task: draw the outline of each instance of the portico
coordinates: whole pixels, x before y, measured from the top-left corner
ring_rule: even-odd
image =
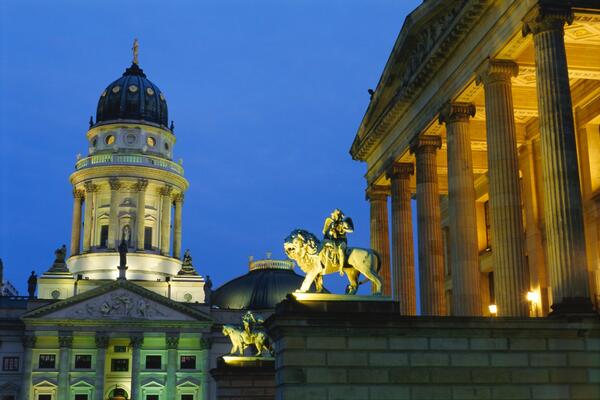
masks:
[[[419,254],[417,258],[422,315],[490,315],[494,305],[499,316],[539,316],[554,312],[590,311],[600,296],[599,224],[597,199],[600,193],[600,66],[600,16],[590,1],[573,1],[570,6],[550,0],[495,2],[465,0],[456,2],[426,1],[407,17],[351,148],[353,158],[367,163],[366,186],[390,194],[392,225],[390,283],[400,299],[414,299],[417,294],[405,269],[411,267],[412,260],[401,257],[413,234],[400,228],[410,226],[410,213],[399,213],[409,196],[417,201]],[[387,230],[371,218],[372,235],[378,243],[385,243]],[[398,174],[390,174],[390,164],[414,168],[414,174],[401,181]]]

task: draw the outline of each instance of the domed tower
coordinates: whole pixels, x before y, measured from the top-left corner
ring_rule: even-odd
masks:
[[[188,186],[181,163],[172,161],[176,140],[172,125],[168,127],[168,109],[165,95],[146,75],[137,62],[137,55],[134,49],[134,61],[121,76],[102,91],[98,102],[95,122],[91,121],[86,136],[89,143],[89,154],[77,161],[74,173],[70,176],[74,197],[70,256],[67,261],[68,271],[72,276],[91,281],[114,279],[118,276],[119,253],[117,248],[123,240],[127,243],[127,279],[150,282],[158,288],[160,282],[172,283],[181,273],[182,209],[184,194]],[[185,274],[187,280],[202,279],[196,274]]]

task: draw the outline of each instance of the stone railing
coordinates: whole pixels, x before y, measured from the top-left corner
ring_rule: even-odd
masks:
[[[265,259],[263,260],[250,261],[249,268],[250,271],[262,269],[275,269],[294,270],[294,261],[284,260]]]
[[[99,154],[80,159],[76,164],[76,170],[79,170],[100,165],[137,165],[153,167],[173,172],[182,175],[184,174],[183,167],[175,162],[158,157],[146,155],[134,154]]]

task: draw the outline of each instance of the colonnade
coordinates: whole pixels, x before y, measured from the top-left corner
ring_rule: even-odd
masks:
[[[93,234],[96,216],[97,200],[100,184],[89,181],[83,185],[84,189],[73,189],[74,200],[73,204],[70,255],[77,255],[90,252],[98,243]],[[173,187],[167,184],[159,189],[160,201],[159,228],[159,250],[162,255],[169,256],[171,252],[170,246],[171,236],[171,214],[174,207],[173,236],[173,244],[172,257],[181,258],[182,234],[182,210],[184,197],[182,193],[173,194]],[[110,204],[108,230],[108,236],[106,245],[107,249],[116,249],[120,243],[121,235],[119,228],[119,192],[124,186],[122,181],[115,177],[107,179],[110,189]],[[138,251],[146,251],[144,242],[145,228],[145,215],[148,180],[139,178],[133,187],[137,193],[136,198],[137,215],[135,221],[135,230],[131,245]],[[83,239],[80,231],[83,224]]]
[[[572,13],[568,6],[548,6],[537,5],[524,19],[523,35],[532,34],[535,53],[539,124],[542,153],[543,185],[548,264],[554,311],[591,310],[588,276],[586,262],[582,207],[572,107],[564,39],[564,24],[571,21]],[[484,88],[485,100],[489,191],[495,290],[498,315],[526,317],[529,313],[526,294],[529,289],[526,260],[517,146],[512,96],[511,77],[518,75],[518,65],[512,60],[486,59],[473,75]],[[474,104],[449,101],[439,110],[439,122],[446,127],[448,175],[448,207],[452,277],[452,315],[482,316],[483,308],[480,286],[480,275],[473,165],[469,127],[475,112]],[[392,217],[392,280],[383,273],[385,293],[391,295],[390,283],[394,282],[393,297],[399,301],[402,314],[415,314],[414,264],[409,179],[414,167],[412,163],[393,162],[387,173],[392,188],[368,187],[367,196],[371,203],[371,246],[382,254],[389,254],[387,232],[387,195],[391,193]],[[417,134],[409,147],[416,160],[416,197],[418,214],[419,268],[421,311],[422,315],[445,315],[442,231],[436,157],[442,141],[439,136]],[[382,267],[389,271],[390,261]]]

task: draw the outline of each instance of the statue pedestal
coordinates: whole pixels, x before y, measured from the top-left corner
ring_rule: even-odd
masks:
[[[309,293],[295,292],[291,294],[296,300],[301,302],[314,301],[345,301],[343,302],[352,301],[383,302],[388,301],[392,302],[392,298],[389,296],[365,295],[332,294],[330,293]]]
[[[217,358],[217,367],[210,371],[217,385],[217,400],[245,399],[250,400],[275,400],[275,377],[274,358],[270,357],[262,357],[225,356]]]

